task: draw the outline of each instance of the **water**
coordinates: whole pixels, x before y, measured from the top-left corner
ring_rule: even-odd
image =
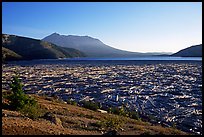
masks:
[[[171,60],[182,60],[197,61],[202,61],[202,58],[200,57],[168,57],[156,56],[153,56],[149,57],[133,57],[127,58],[129,57],[123,58],[91,58],[87,57],[81,58],[67,58],[64,60],[168,60],[166,61]]]
[[[200,62],[202,61],[202,57],[172,57],[154,56],[150,56],[152,57],[147,57],[121,58],[92,58],[88,57],[78,58],[73,58],[55,59],[43,59],[24,61],[12,61],[7,64],[27,65],[44,64],[82,64],[99,65],[114,65],[112,64],[119,65],[125,65],[129,64],[136,65],[150,64],[167,63],[174,63],[195,62]]]

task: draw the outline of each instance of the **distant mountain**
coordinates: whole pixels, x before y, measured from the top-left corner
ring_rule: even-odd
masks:
[[[40,40],[24,37],[13,35],[3,34],[2,37],[2,50],[3,48],[5,52],[9,50],[16,54],[20,56],[20,59],[26,60],[35,59],[54,59],[61,58],[80,57],[84,57],[85,55],[85,54],[75,49],[69,48],[60,47],[51,43],[42,41]],[[14,60],[16,59],[14,58],[13,58]],[[5,48],[7,49],[4,49]],[[2,55],[3,57],[3,54]]]
[[[181,50],[176,53],[172,54],[172,56],[188,57],[202,57],[202,44],[198,45],[195,45]]]
[[[112,47],[105,44],[98,39],[97,39],[87,36],[86,36],[66,35],[61,35],[57,33],[54,33],[42,39],[44,41],[50,42],[63,47],[74,48],[79,50],[85,53],[87,56],[92,57],[127,57],[144,56],[157,55],[161,53],[147,53],[131,52],[118,49]]]

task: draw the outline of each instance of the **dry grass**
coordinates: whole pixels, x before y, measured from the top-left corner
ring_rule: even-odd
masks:
[[[99,124],[100,122],[104,122],[104,120],[117,118],[124,122],[120,125],[114,125],[118,130],[119,134],[124,135],[129,135],[152,134],[162,134],[175,135],[173,134],[180,135],[185,133],[180,131],[173,128],[165,128],[161,126],[152,126],[150,123],[132,119],[125,117],[112,114],[105,114],[80,107],[72,105],[61,103],[57,101],[50,99],[46,99],[46,97],[40,97],[36,95],[31,95],[34,96],[43,109],[48,112],[55,114],[57,118],[61,119],[62,127],[58,126],[49,121],[42,118],[36,120],[32,120],[22,116],[17,112],[15,112],[19,114],[15,117],[9,115],[13,111],[3,110],[4,113],[7,113],[7,117],[2,117],[3,134],[37,134],[41,135],[52,134],[56,135],[63,134],[71,134],[96,135],[100,135],[102,129],[105,133],[108,130]],[[115,122],[114,120],[111,122]]]

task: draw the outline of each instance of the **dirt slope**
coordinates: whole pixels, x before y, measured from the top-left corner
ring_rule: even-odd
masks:
[[[156,126],[146,122],[139,121],[125,117],[115,115],[111,114],[105,114],[97,112],[80,107],[66,104],[52,99],[47,97],[40,97],[35,95],[34,97],[38,100],[39,104],[43,107],[45,111],[53,114],[59,122],[54,123],[53,121],[47,120],[44,118],[38,118],[33,120],[25,116],[18,112],[2,109],[2,134],[5,135],[73,135],[101,135],[109,130],[101,126],[97,123],[99,123],[105,119],[111,119],[117,117],[124,122],[121,126],[117,131],[120,135],[131,135],[152,134],[180,135],[187,134],[181,131],[171,128],[165,128],[159,125]]]

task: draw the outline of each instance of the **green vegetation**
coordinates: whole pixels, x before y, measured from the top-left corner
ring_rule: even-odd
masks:
[[[106,129],[107,130],[117,130],[122,127],[124,123],[123,118],[122,120],[119,116],[115,116],[113,117],[109,117],[105,119],[102,120],[102,121],[95,123],[95,126]]]
[[[83,107],[89,109],[96,111],[98,108],[99,110],[99,103],[92,102],[90,101],[82,101]]]
[[[76,106],[77,104],[77,102],[70,99],[68,99],[67,102],[67,104],[74,105]]]
[[[127,116],[128,115],[123,106],[119,108],[115,107],[109,109],[108,112],[114,114],[120,115],[123,116]]]
[[[142,119],[139,117],[139,113],[135,111],[130,111],[129,113],[129,117],[133,119],[140,120]]]
[[[124,116],[132,118],[132,119],[141,120],[139,116],[138,112],[134,111],[126,110],[123,106],[119,108],[115,107],[112,107],[108,109],[108,113],[116,114],[117,115]]]
[[[172,128],[176,128],[175,129],[177,128],[176,122],[173,122],[172,124]]]
[[[26,104],[23,108],[19,110],[21,113],[28,117],[32,119],[35,119],[41,117],[45,114],[45,110],[44,112],[40,105]]]
[[[29,117],[33,119],[40,117],[42,115],[42,111],[37,103],[37,101],[33,98],[32,98],[25,94],[23,90],[22,89],[23,85],[19,79],[18,76],[14,76],[11,85],[10,83],[11,90],[12,92],[5,97],[9,100],[9,106],[8,106],[11,110],[15,110],[19,111]]]

